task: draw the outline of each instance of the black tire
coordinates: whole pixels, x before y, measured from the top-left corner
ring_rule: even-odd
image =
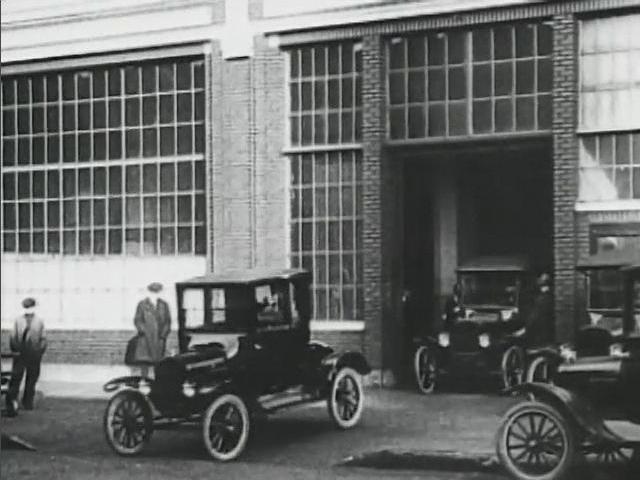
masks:
[[[417,385],[420,391],[425,394],[429,394],[433,392],[436,386],[437,380],[437,361],[434,354],[433,348],[428,346],[422,345],[416,351],[414,358],[414,371]]]
[[[329,414],[335,425],[341,429],[348,429],[354,427],[358,422],[362,414],[364,403],[364,393],[362,385],[361,377],[354,369],[345,366],[338,371],[332,381],[328,398],[327,403]]]
[[[537,402],[523,402],[512,407],[503,418],[496,437],[496,449],[498,457],[503,466],[512,477],[519,480],[558,480],[566,478],[573,466],[576,455],[576,449],[575,438],[570,425],[562,415],[549,405]]]
[[[117,393],[110,400],[104,413],[103,422],[105,437],[110,447],[117,453],[124,456],[130,456],[139,454],[150,440],[153,430],[153,420],[151,408],[143,396],[139,392],[123,390]]]
[[[538,356],[531,361],[527,369],[526,376],[526,382],[529,383],[535,382],[544,383],[553,383],[554,366],[550,359],[544,356]]]
[[[605,445],[585,454],[585,458],[588,463],[603,465],[607,467],[628,467],[632,465],[634,454],[634,448],[612,444],[610,445]]]
[[[507,389],[517,386],[523,382],[525,373],[525,354],[522,348],[518,346],[511,346],[504,352],[501,363],[501,368],[503,387]]]
[[[230,461],[236,459],[244,450],[248,440],[250,428],[250,416],[243,398],[231,393],[218,396],[209,406],[203,418],[202,431],[205,448],[210,456],[216,461]]]

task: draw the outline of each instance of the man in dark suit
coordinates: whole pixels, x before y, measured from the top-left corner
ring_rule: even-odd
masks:
[[[24,409],[29,410],[34,409],[35,386],[40,374],[41,360],[47,345],[44,333],[44,322],[35,314],[36,300],[30,297],[22,301],[23,314],[15,320],[10,339],[10,348],[16,355],[13,360],[12,374],[9,389],[6,400],[7,404],[7,413],[14,416],[17,411],[17,399],[22,381],[26,371],[25,387],[22,402]]]
[[[141,376],[148,376],[150,368],[165,356],[166,340],[170,332],[171,324],[171,318],[168,304],[159,297],[163,287],[159,282],[153,282],[147,286],[148,297],[138,303],[134,319],[134,324],[138,334],[132,363],[141,367]]]
[[[537,278],[538,294],[528,315],[525,322],[525,338],[529,347],[541,347],[550,345],[554,339],[554,304],[551,289],[551,278],[547,273],[543,273]]]

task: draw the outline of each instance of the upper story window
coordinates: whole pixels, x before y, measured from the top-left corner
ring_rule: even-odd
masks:
[[[629,15],[581,21],[580,39],[580,129],[584,131],[604,131],[640,129],[640,36],[637,31],[640,27],[640,14]]]
[[[388,115],[388,137],[392,140],[453,137],[549,130],[551,126],[552,52],[552,34],[550,26],[543,24],[516,24],[495,26],[471,31],[455,30],[389,39],[387,43],[388,86],[387,91]]]
[[[205,254],[205,118],[204,63],[202,57],[162,60],[2,77],[2,252],[81,255],[146,255]]]
[[[640,14],[627,15],[581,21],[580,27],[580,42],[579,51],[580,73],[579,90],[580,112],[580,201],[590,202],[639,200],[640,196],[640,37],[637,32],[640,27]]]
[[[362,110],[361,93],[361,75],[362,69],[361,44],[356,42],[342,42],[330,44],[297,48],[288,51],[289,123],[289,139],[291,147],[317,145],[357,143],[361,141]]]

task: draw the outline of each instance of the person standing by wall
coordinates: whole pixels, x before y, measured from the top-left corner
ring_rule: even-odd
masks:
[[[171,322],[171,317],[168,304],[161,298],[162,284],[154,282],[147,286],[148,296],[138,303],[134,319],[134,323],[137,333],[134,343],[133,357],[130,364],[140,366],[141,376],[148,376],[152,366],[164,357],[166,348],[166,340],[170,332]]]
[[[554,306],[553,295],[551,291],[551,279],[550,275],[546,273],[542,273],[537,280],[538,293],[535,299],[532,307],[525,321],[525,334],[528,347],[540,347],[550,345],[554,340]]]
[[[15,320],[10,339],[10,348],[16,355],[13,360],[12,374],[9,389],[6,400],[7,404],[7,411],[9,415],[15,415],[17,411],[17,400],[23,376],[26,374],[25,386],[23,395],[22,404],[25,411],[34,409],[35,386],[40,374],[41,360],[47,345],[44,333],[44,324],[41,318],[35,315],[36,302],[34,298],[28,297],[22,301],[23,314]]]

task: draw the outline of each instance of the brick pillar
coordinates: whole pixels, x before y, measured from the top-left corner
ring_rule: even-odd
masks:
[[[384,81],[382,39],[376,35],[364,37],[362,54],[363,64],[363,177],[364,181],[363,196],[364,229],[363,238],[364,291],[365,303],[364,311],[365,325],[364,351],[367,357],[375,369],[388,369],[391,365],[385,365],[384,352],[383,323],[386,307],[389,302],[390,282],[386,279],[384,247],[383,203],[384,187],[384,163],[382,147],[384,135]]]
[[[553,136],[554,212],[554,267],[556,340],[563,341],[571,339],[575,328],[576,252],[576,229],[574,208],[578,193],[578,145],[576,132],[577,124],[577,22],[571,13],[553,16],[553,119],[552,132]]]
[[[214,56],[213,67],[214,84],[213,101],[213,129],[214,133],[213,160],[213,191],[212,195],[213,213],[213,269],[218,270],[252,267],[253,262],[254,246],[253,242],[254,228],[253,202],[255,194],[252,136],[253,113],[251,107],[251,65],[249,59],[235,59],[225,60],[219,56]]]

